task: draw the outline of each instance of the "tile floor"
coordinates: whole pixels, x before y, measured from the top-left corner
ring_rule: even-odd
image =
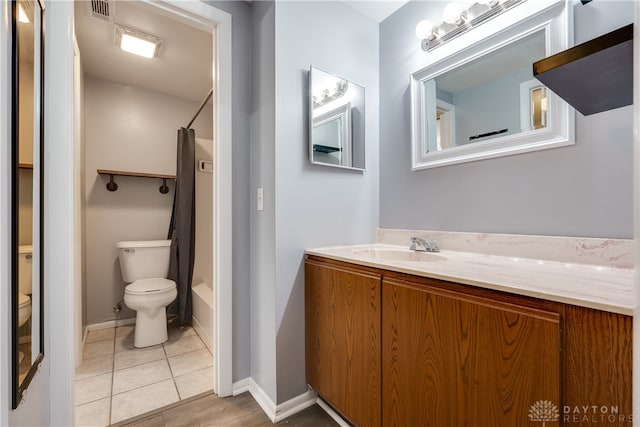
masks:
[[[84,347],[83,364],[76,370],[75,383],[75,408],[76,426],[105,426],[119,422],[210,390],[213,382],[213,357],[200,338],[191,327],[179,328],[169,327],[169,342],[155,346],[137,350],[133,345],[133,337],[134,325],[120,327],[91,331],[87,335]]]

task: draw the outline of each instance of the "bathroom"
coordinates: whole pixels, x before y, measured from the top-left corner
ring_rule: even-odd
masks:
[[[77,112],[80,128],[80,167],[83,172],[81,225],[83,262],[81,338],[82,359],[76,370],[76,421],[80,426],[87,422],[112,424],[212,389],[213,229],[210,219],[213,214],[213,107],[205,98],[212,86],[213,35],[156,7],[139,2],[111,2],[107,10],[94,8],[100,2],[75,2],[75,20],[80,73]],[[169,310],[170,326],[167,338],[153,339],[166,325],[140,326],[140,314],[127,286],[130,282],[150,275],[125,279],[125,262],[143,258],[143,251],[165,251],[164,262],[168,262],[169,245],[147,249],[139,241],[164,241],[168,236],[174,201],[178,128],[187,126],[193,117],[190,129],[195,130],[195,151],[191,166],[195,169],[195,258],[192,283],[193,320],[182,329],[177,306]],[[154,59],[137,56],[113,45],[114,27],[145,32],[163,40]],[[167,289],[163,308],[175,299],[177,292]],[[167,278],[168,263],[157,276]],[[150,176],[128,176],[138,173]]]
[[[428,54],[422,51],[413,31],[418,20],[439,15],[443,6],[423,9],[432,2],[411,2],[379,24],[339,3],[294,2],[223,5],[233,16],[233,125],[231,162],[233,169],[232,225],[227,228],[233,244],[233,299],[228,300],[233,309],[233,353],[232,384],[262,389],[266,400],[275,408],[306,392],[304,350],[304,293],[303,250],[319,246],[374,242],[377,228],[631,239],[633,235],[632,106],[586,117],[576,113],[575,145],[523,154],[411,172],[409,75],[423,67]],[[310,64],[344,77],[366,87],[367,155],[364,174],[308,164],[306,86]],[[52,270],[47,281],[56,291],[47,304],[52,309],[46,324],[49,350],[38,376],[34,380],[32,397],[8,416],[18,424],[30,406],[41,403],[50,407],[49,423],[67,419],[69,396],[52,391],[69,388],[68,367],[62,360],[74,343],[62,331],[68,331],[73,278],[66,270]],[[51,155],[47,190],[54,201],[50,206],[48,240],[59,238],[57,252],[72,256],[70,238],[58,230],[67,230],[71,201],[64,193],[69,191],[66,172],[73,171],[73,149],[58,139]],[[612,3],[595,0],[588,4],[571,3],[575,22],[574,41],[578,44],[630,23],[634,14],[633,2]],[[161,181],[132,178],[114,179],[120,188],[111,194],[104,187],[109,179],[93,175],[92,182],[99,197],[121,197],[128,188],[140,186],[140,195],[161,204],[165,201],[157,189]],[[49,45],[60,47],[64,24],[69,24],[68,9],[50,6]],[[46,87],[65,109],[63,88],[67,88],[66,71],[50,75],[59,84]],[[331,22],[333,31],[320,34],[309,30],[314,22]],[[52,74],[70,59],[62,48],[58,59],[50,61]],[[257,211],[257,189],[263,188],[264,211]],[[109,299],[105,315],[109,315],[120,298]],[[63,121],[52,112],[47,126]],[[112,263],[110,277],[116,277],[117,264]],[[172,142],[179,124],[171,125]],[[111,165],[93,165],[94,170]]]

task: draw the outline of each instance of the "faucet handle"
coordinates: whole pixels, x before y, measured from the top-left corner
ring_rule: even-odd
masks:
[[[416,244],[417,240],[416,237],[411,237],[411,242],[409,250],[415,251],[416,249]]]

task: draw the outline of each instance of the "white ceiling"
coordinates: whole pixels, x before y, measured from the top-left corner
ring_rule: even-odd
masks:
[[[77,38],[84,70],[88,75],[123,84],[135,86],[195,101],[201,101],[212,87],[212,34],[189,25],[155,6],[140,1],[110,0],[112,21],[107,21],[90,15],[90,1],[75,1],[75,22]],[[162,38],[164,42],[157,58],[151,59],[142,58],[120,50],[115,44],[114,25],[119,24]],[[344,1],[344,3],[379,23],[405,4],[408,0],[381,0],[365,1]]]
[[[75,21],[77,38],[84,70],[88,75],[124,84],[136,86],[194,101],[201,101],[212,87],[213,37],[211,33],[198,29],[179,21],[156,7],[139,1],[111,1],[113,22],[94,17],[89,14],[90,1],[75,1]],[[162,38],[164,42],[156,59],[146,59],[120,50],[114,43],[114,23],[126,26]]]
[[[374,1],[366,0],[353,0],[351,1],[344,1],[344,3],[358,11],[362,14],[370,18],[379,23],[385,19],[407,3],[410,0],[372,0]]]

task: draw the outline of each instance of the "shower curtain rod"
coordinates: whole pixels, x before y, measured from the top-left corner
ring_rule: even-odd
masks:
[[[213,87],[202,102],[199,108],[186,127],[186,129],[190,129],[193,123],[208,101],[211,97],[213,93]]]

